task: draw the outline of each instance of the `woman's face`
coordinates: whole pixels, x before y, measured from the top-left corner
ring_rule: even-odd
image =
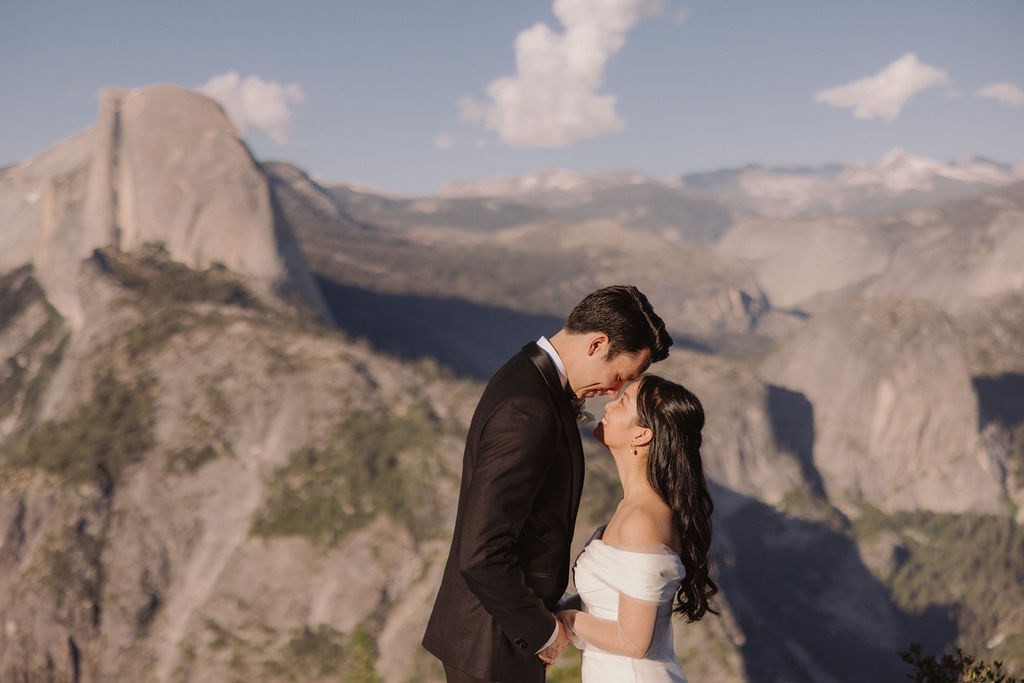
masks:
[[[636,423],[636,399],[642,380],[631,383],[621,392],[617,398],[607,403],[604,410],[604,416],[594,431],[594,438],[609,447],[625,446],[629,447],[634,439],[642,430]]]

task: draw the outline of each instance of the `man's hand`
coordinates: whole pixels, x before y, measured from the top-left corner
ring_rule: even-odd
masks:
[[[552,664],[562,653],[567,646],[570,639],[569,634],[560,620],[556,619],[558,626],[558,634],[554,642],[538,654],[538,657],[548,665]]]

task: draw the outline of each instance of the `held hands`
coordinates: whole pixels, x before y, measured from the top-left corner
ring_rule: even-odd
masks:
[[[574,625],[576,616],[581,612],[576,609],[567,609],[563,611],[560,611],[557,615],[558,620],[569,633],[569,637],[571,638],[574,631]]]
[[[538,654],[538,657],[545,662],[548,667],[559,657],[567,646],[570,640],[570,634],[565,625],[561,620],[556,617],[558,625],[558,634],[554,642]]]
[[[560,623],[567,632],[569,639],[578,649],[582,650],[585,646],[583,641],[577,635],[575,631],[575,618],[583,612],[571,604],[564,606],[568,608],[558,612],[557,617]]]

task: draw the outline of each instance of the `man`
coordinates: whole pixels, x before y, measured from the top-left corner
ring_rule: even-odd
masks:
[[[440,588],[422,644],[443,662],[449,683],[498,682],[525,683],[545,681],[546,666],[566,647],[568,636],[553,614],[568,582],[569,554],[583,480],[583,450],[573,410],[580,400],[600,395],[614,396],[655,362],[665,359],[672,340],[644,295],[633,286],[614,286],[591,293],[574,308],[562,330],[551,338],[528,344],[492,377],[476,408],[467,437],[460,494],[453,541]]]

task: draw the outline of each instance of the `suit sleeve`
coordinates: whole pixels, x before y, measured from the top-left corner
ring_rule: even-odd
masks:
[[[557,440],[557,421],[548,404],[537,398],[518,397],[504,402],[489,416],[480,436],[475,470],[467,491],[458,562],[460,571],[468,586],[524,656],[531,657],[544,646],[555,628],[555,619],[526,583],[524,569],[516,551],[517,540],[550,467]]]

